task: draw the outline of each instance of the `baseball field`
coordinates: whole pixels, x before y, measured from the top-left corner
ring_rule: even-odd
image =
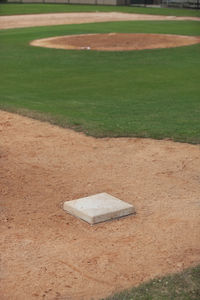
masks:
[[[0,186],[2,229],[1,241],[2,265],[2,299],[98,299],[153,279],[154,281],[133,292],[117,295],[111,299],[198,299],[200,288],[198,267],[185,271],[188,267],[196,267],[200,261],[199,225],[200,169],[200,38],[200,20],[198,11],[192,10],[155,9],[112,7],[99,7],[72,5],[12,5],[0,4],[0,81],[1,85],[0,102]],[[107,192],[134,205],[136,209],[136,215],[95,226],[91,226],[65,213],[62,209],[62,202],[101,192]],[[179,275],[162,279],[154,279],[177,271]]]

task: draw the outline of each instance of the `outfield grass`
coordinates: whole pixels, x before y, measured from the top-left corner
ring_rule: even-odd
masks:
[[[199,83],[200,73],[200,44],[186,47],[167,49],[119,52],[74,51],[42,48],[29,46],[29,42],[34,39],[67,34],[74,34],[98,32],[132,32],[165,33],[195,35],[200,35],[200,26],[195,22],[169,22],[165,21],[153,22],[122,22],[76,25],[67,25],[47,27],[1,30],[0,35],[1,44],[0,51],[0,67],[1,71],[0,78],[1,85],[0,100],[0,108],[18,112],[42,119],[48,119],[53,123],[83,131],[87,134],[99,137],[108,136],[132,136],[147,137],[159,139],[168,138],[178,141],[200,143],[200,87]]]
[[[148,14],[160,15],[181,16],[189,16],[200,17],[200,11],[198,10],[185,9],[163,8],[153,8],[121,6],[106,6],[86,5],[52,4],[0,4],[0,15],[5,15],[28,14],[48,13],[71,12],[92,12],[96,11],[103,12],[123,12],[127,13]]]
[[[181,273],[161,278],[158,278],[127,291],[122,292],[113,296],[109,297],[103,300],[200,300],[200,266],[197,267],[186,270]]]

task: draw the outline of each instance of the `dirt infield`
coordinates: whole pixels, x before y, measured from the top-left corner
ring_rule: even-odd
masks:
[[[158,34],[138,34],[112,33],[107,34],[87,34],[77,35],[63,36],[44,39],[35,40],[30,43],[33,46],[37,46],[51,48],[64,49],[83,50],[87,49],[88,50],[111,51],[121,51],[136,50],[149,49],[166,48],[177,47],[195,44],[200,42],[200,37],[182,36],[178,35]]]
[[[143,282],[156,276],[179,271],[200,262],[200,146],[147,139],[122,138],[108,139],[97,139],[65,129],[6,112],[0,111],[0,187],[1,209],[1,300],[48,299],[48,300],[63,299],[77,300],[84,299],[98,299],[111,293]],[[136,215],[95,226],[91,226],[65,213],[61,208],[64,201],[99,193],[104,191],[133,204],[137,211]]]
[[[91,13],[61,13],[47,14],[29,15],[7,16],[0,16],[0,29],[19,28],[25,27],[44,26],[52,25],[71,24],[76,24],[98,22],[106,22],[121,21],[125,21],[148,20],[146,21],[153,20],[189,20],[200,21],[200,18],[196,17],[180,17],[170,16],[150,15],[121,13],[111,12],[105,13],[99,12]]]
[[[0,300],[32,300],[36,299],[59,300],[80,300],[99,299],[112,293],[141,283],[156,276],[176,272],[200,262],[200,146],[176,143],[169,141],[161,141],[134,138],[96,139],[85,135],[10,113],[0,111],[0,171],[1,233],[0,239],[1,263],[1,289]],[[137,211],[136,215],[106,223],[92,226],[65,213],[62,209],[62,202],[94,194],[106,192],[134,205]],[[77,23],[82,23],[137,19],[144,20],[144,16],[113,13],[64,14],[0,17],[0,28],[8,28]],[[146,20],[156,20],[193,19],[147,15]]]

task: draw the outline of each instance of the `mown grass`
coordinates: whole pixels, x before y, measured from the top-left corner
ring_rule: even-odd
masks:
[[[200,300],[200,264],[199,266],[192,268],[186,270],[181,273],[173,275],[155,279],[147,283],[145,283],[137,287],[131,289],[114,295],[103,300]]]
[[[139,7],[121,6],[106,6],[86,5],[54,4],[4,4],[0,3],[0,15],[5,15],[28,14],[48,13],[71,12],[92,12],[96,11],[103,12],[123,12],[127,13],[148,14],[178,16],[193,16],[200,17],[200,11],[196,9],[196,10],[187,9],[157,8]]]
[[[134,136],[147,137],[159,139],[168,138],[178,141],[194,143],[200,143],[200,87],[199,83],[200,73],[200,44],[191,46],[167,49],[119,52],[72,51],[34,47],[29,46],[29,42],[34,39],[58,35],[103,32],[132,32],[165,33],[195,35],[200,35],[200,26],[195,22],[165,22],[123,22],[45,27],[19,29],[1,30],[0,35],[1,42],[0,53],[0,80],[1,84],[0,97],[0,108],[15,111],[41,119],[47,119],[56,124],[67,127],[71,127],[83,131],[87,134],[99,137],[108,136]]]

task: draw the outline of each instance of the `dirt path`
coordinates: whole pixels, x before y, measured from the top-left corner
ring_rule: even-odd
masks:
[[[121,138],[117,139],[97,139],[17,115],[0,111],[0,183],[1,217],[1,296],[1,300],[64,299],[76,300],[85,299],[98,299],[111,293],[138,284],[156,276],[179,271],[200,262],[200,146],[147,139]],[[107,192],[135,205],[137,215],[97,225],[93,227],[65,213],[61,208],[64,201],[95,194],[102,192]]]
[[[92,13],[65,13],[43,14],[24,15],[10,16],[0,16],[0,29],[17,28],[25,27],[44,26],[50,25],[73,24],[88,23],[99,22],[125,21],[132,20],[132,21],[139,20],[189,20],[200,21],[200,18],[196,17],[182,17],[168,16],[137,14],[119,13],[115,12],[107,13],[96,12]]]

